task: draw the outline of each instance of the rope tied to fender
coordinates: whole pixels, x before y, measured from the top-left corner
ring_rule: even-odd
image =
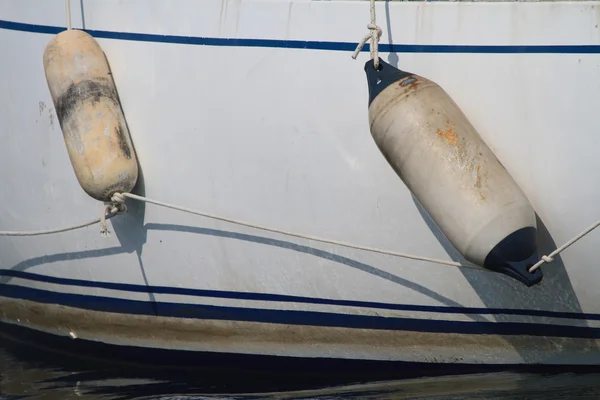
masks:
[[[376,19],[375,0],[370,0],[370,12],[371,22],[367,26],[369,31],[361,40],[358,44],[352,56],[355,60],[368,40],[370,40],[370,56],[373,60],[375,69],[379,69],[379,64],[378,45],[382,34],[382,30],[376,23]]]
[[[561,253],[573,244],[594,230],[600,225],[600,221],[598,221],[592,225],[555,250],[548,255],[543,255],[539,261],[530,268],[529,267],[529,272],[532,273],[542,265],[545,263],[550,263],[554,261],[554,257]]]
[[[127,212],[127,207],[125,203],[127,198],[160,206],[196,215],[257,229],[320,242],[371,252],[443,265],[458,267],[481,269],[479,267],[453,261],[438,259],[383,249],[353,244],[280,229],[229,218],[167,203],[130,193],[116,193],[111,196],[111,201],[104,207],[102,216],[91,221],[59,229],[23,232],[13,231],[0,231],[0,236],[33,236],[66,232],[100,223],[101,227],[100,232],[103,237],[111,236],[105,221],[119,214]],[[543,264],[553,262],[555,257],[576,242],[600,226],[600,221],[597,222],[548,255],[543,255],[539,261],[528,270],[532,273]]]
[[[67,26],[67,30],[71,30],[72,29],[71,16],[71,4],[70,0],[65,0],[65,9]]]
[[[112,195],[111,200],[104,208],[103,212],[100,218],[100,232],[103,237],[110,237],[110,231],[106,223],[107,219],[116,215],[127,212],[127,207],[125,204],[125,197],[120,193],[116,193]]]

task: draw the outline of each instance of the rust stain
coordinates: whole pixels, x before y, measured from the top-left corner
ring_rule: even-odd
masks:
[[[481,180],[480,169],[480,165],[477,165],[475,169],[476,171],[476,180],[475,187],[480,188],[481,188]]]
[[[452,127],[448,127],[445,131],[439,128],[437,129],[437,133],[440,138],[444,139],[451,145],[455,146],[457,142],[458,137],[457,136],[454,132]]]
[[[445,124],[445,128],[437,128],[437,137],[453,148],[454,153],[449,160],[453,163],[457,163],[456,168],[464,173],[468,173],[471,178],[470,184],[481,201],[486,201],[487,197],[483,194],[487,185],[487,171],[485,167],[485,160],[482,159],[483,154],[479,151],[473,155],[469,143],[465,137],[461,137],[453,130],[455,129],[454,120],[446,119]]]
[[[488,171],[483,153],[474,143],[471,143],[468,136],[460,136],[455,132],[455,128],[462,132],[462,125],[457,127],[455,121],[446,117],[442,123],[444,127],[436,130],[437,136],[440,141],[446,145],[450,146],[450,154],[443,152],[443,159],[447,162],[451,170],[465,178],[466,189],[483,202],[487,201],[487,197],[484,193],[488,191]]]
[[[475,169],[476,177],[475,187],[477,188],[480,196],[481,200],[485,201],[486,199],[487,198],[483,195],[482,188],[482,179],[481,170],[480,172],[481,165],[477,165]]]

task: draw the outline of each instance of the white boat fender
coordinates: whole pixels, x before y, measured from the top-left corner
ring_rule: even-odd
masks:
[[[66,30],[57,35],[47,44],[43,57],[43,62],[47,81],[73,169],[80,185],[87,194],[100,201],[110,201],[111,196],[117,192],[128,192],[134,188],[138,178],[138,164],[109,64],[104,53],[97,42],[87,33],[80,30]]]
[[[538,261],[535,213],[526,196],[449,95],[436,83],[418,75],[400,70],[380,59],[377,70],[372,59],[365,64],[369,93],[369,117],[371,134],[377,146],[392,168],[424,208],[441,231],[465,259],[480,267],[507,275],[529,286],[539,283],[544,275],[538,270],[531,274],[528,269]]]

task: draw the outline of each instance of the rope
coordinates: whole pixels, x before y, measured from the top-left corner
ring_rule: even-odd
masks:
[[[72,29],[71,18],[71,7],[70,0],[65,0],[66,15],[67,25],[67,29],[70,30]]]
[[[474,266],[464,265],[457,262],[432,258],[413,255],[382,249],[352,244],[334,240],[293,232],[228,218],[191,209],[155,200],[129,193],[118,193],[113,196],[112,200],[116,203],[121,203],[125,201],[125,197],[140,201],[192,214],[222,221],[235,224],[257,229],[315,241],[342,246],[350,248],[416,260],[425,261],[439,264],[459,267],[478,268]]]
[[[554,257],[562,252],[579,240],[591,232],[599,226],[600,226],[600,221],[598,221],[592,225],[582,232],[564,244],[548,255],[543,255],[540,260],[529,269],[529,272],[532,273],[542,265],[545,263],[550,263],[554,261]]]
[[[107,220],[119,214],[127,211],[126,205],[122,202],[113,200],[103,208],[103,212],[99,218],[96,218],[90,221],[79,224],[56,229],[32,231],[0,231],[0,236],[15,236],[19,237],[28,236],[35,236],[60,233],[74,230],[100,223],[100,232],[103,237],[110,237],[110,232],[106,223]]]
[[[106,225],[105,221],[111,218],[117,214],[110,214],[79,224],[57,229],[46,230],[30,231],[0,231],[0,236],[15,236],[19,237],[28,236],[36,236],[43,235],[60,233],[74,230],[93,225],[99,223],[104,223],[104,227]]]
[[[0,231],[0,236],[33,236],[60,233],[70,231],[100,223],[101,227],[100,233],[106,238],[111,234],[105,221],[128,210],[125,204],[127,198],[168,208],[195,215],[266,231],[309,240],[341,246],[349,248],[404,258],[450,266],[480,269],[479,267],[467,265],[452,261],[420,256],[378,248],[359,245],[344,242],[265,226],[203,212],[159,201],[129,193],[116,193],[111,197],[111,202],[104,207],[102,217],[80,224],[58,229],[34,231]],[[528,270],[532,273],[545,263],[550,263],[554,261],[554,257],[600,226],[600,221],[597,222],[548,255],[542,256],[540,260]]]
[[[127,211],[127,208],[123,201],[119,201],[113,200],[111,203],[105,206],[104,211],[100,219],[100,224],[101,228],[100,232],[103,237],[110,237],[110,232],[107,226],[106,221],[106,217],[108,214],[108,218]]]
[[[375,0],[370,0],[370,12],[371,22],[367,26],[369,32],[362,38],[357,47],[352,55],[353,60],[354,58],[355,60],[368,40],[370,39],[370,56],[374,61],[374,67],[377,69],[379,66],[378,43],[383,31],[381,29],[376,23],[376,17]]]

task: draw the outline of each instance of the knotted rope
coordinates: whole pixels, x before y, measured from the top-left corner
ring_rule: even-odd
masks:
[[[370,0],[370,10],[371,22],[367,26],[369,32],[362,38],[357,47],[352,55],[353,60],[354,58],[355,60],[368,40],[370,39],[370,56],[374,61],[374,66],[377,70],[379,67],[379,61],[378,48],[379,40],[382,34],[382,30],[376,23],[375,0]]]

